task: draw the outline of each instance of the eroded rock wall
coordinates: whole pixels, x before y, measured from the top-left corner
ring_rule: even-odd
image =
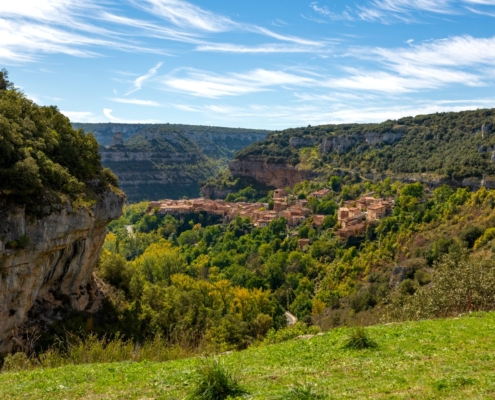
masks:
[[[92,273],[97,263],[105,237],[107,224],[121,215],[125,198],[108,191],[91,210],[81,209],[73,210],[69,205],[41,219],[31,220],[27,217],[23,208],[7,207],[0,209],[0,352],[9,351],[12,345],[12,338],[18,327],[27,322],[29,311],[35,309],[37,313],[49,313],[53,309],[59,307],[69,307],[80,311],[93,309],[96,293]],[[24,234],[30,241],[23,249],[9,249],[7,244],[20,239]]]
[[[251,157],[245,159],[232,161],[229,165],[230,171],[234,177],[245,177],[253,179],[270,187],[280,188],[291,187],[300,182],[311,179],[316,177],[315,172],[308,170],[301,170],[296,167],[284,164],[276,164],[268,163],[261,158],[255,158]]]

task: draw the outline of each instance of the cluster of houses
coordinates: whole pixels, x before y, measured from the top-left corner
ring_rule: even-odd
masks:
[[[226,202],[222,200],[213,200],[202,198],[187,200],[166,200],[149,203],[149,212],[156,212],[162,215],[168,214],[176,216],[184,215],[196,212],[204,212],[222,217],[227,223],[239,216],[244,217],[249,217],[257,227],[264,227],[269,225],[274,219],[282,217],[286,219],[290,227],[295,227],[299,225],[310,216],[311,212],[307,205],[307,200],[291,200],[284,189],[274,190],[274,199],[273,209],[270,210],[268,203],[264,203]],[[312,222],[316,225],[321,225],[324,219],[324,215],[315,215]]]
[[[335,232],[338,237],[342,239],[347,239],[354,236],[362,235],[366,230],[367,224],[381,219],[390,214],[393,208],[394,203],[394,199],[385,199],[372,197],[374,193],[369,193],[356,200],[345,201],[342,208],[341,206],[338,211],[338,221],[340,224],[341,228]]]
[[[295,227],[299,225],[311,215],[307,200],[295,200],[283,189],[276,189],[273,196],[273,209],[269,209],[268,203],[226,202],[222,200],[212,200],[204,198],[185,200],[165,200],[149,203],[149,213],[167,214],[175,216],[190,214],[194,212],[204,212],[222,217],[225,222],[229,222],[238,216],[250,218],[256,227],[264,227],[269,225],[274,219],[282,217],[288,221],[289,227]],[[370,193],[354,201],[345,201],[338,211],[338,221],[341,227],[335,233],[341,239],[347,239],[354,236],[362,235],[366,230],[367,225],[388,215],[393,208],[393,199],[379,199],[372,197],[374,193]],[[313,226],[322,226],[325,215],[312,215]],[[321,199],[329,193],[329,189],[322,189],[310,195]]]

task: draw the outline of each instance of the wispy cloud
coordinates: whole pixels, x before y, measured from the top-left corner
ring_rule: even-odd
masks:
[[[278,33],[261,26],[235,21],[228,17],[201,8],[185,0],[129,0],[132,5],[148,13],[148,20],[140,19],[126,15],[115,5],[95,0],[18,0],[0,2],[0,61],[17,64],[41,60],[44,54],[55,53],[79,57],[101,57],[103,51],[109,49],[136,53],[149,52],[165,55],[170,55],[162,46],[155,47],[148,44],[157,39],[202,45],[202,51],[206,51],[208,45],[215,46],[213,35],[220,32],[241,31],[269,37],[276,40],[310,48],[317,49],[327,46],[327,41],[316,41]],[[286,46],[284,52],[295,52],[296,47]],[[278,53],[284,48],[279,46]],[[264,47],[260,46],[258,53]]]
[[[182,69],[160,79],[166,89],[177,91],[200,97],[215,98],[227,96],[238,96],[251,93],[267,91],[272,87],[279,86],[294,86],[307,85],[315,81],[313,78],[293,74],[282,71],[274,71],[262,69],[253,70],[246,73],[232,73],[225,75],[219,75],[208,72],[190,69]]]
[[[65,115],[67,117],[73,122],[83,122],[90,123],[101,122],[103,118],[96,116],[93,112],[81,111],[73,111],[61,110],[61,113]]]
[[[136,105],[154,107],[159,107],[162,105],[161,104],[155,101],[149,100],[136,99],[118,98],[109,98],[109,100],[119,103]]]
[[[332,21],[353,21],[360,20],[372,22],[376,21],[384,23],[403,22],[411,23],[420,21],[419,15],[431,14],[450,15],[463,14],[466,10],[472,12],[480,14],[491,15],[489,11],[476,9],[468,6],[491,6],[495,5],[495,0],[372,0],[364,3],[357,4],[353,7],[346,5],[343,10],[331,10],[327,5],[322,5],[318,2],[311,2],[310,7],[314,13],[320,18],[325,18]],[[310,15],[308,16],[303,15],[304,18],[318,22],[323,22],[323,21]]]
[[[160,121],[154,120],[140,120],[124,119],[116,117],[113,114],[113,109],[105,108],[104,107],[103,112],[103,113],[106,119],[111,122],[118,123],[156,123]]]
[[[162,62],[159,62],[145,74],[135,79],[133,83],[133,87],[126,93],[125,94],[126,96],[130,94],[140,90],[145,82],[151,78],[155,76],[158,70],[163,64]]]
[[[219,43],[213,44],[198,45],[195,50],[200,51],[219,52],[228,53],[313,53],[317,50],[313,47],[298,45],[270,44],[265,44],[254,46],[241,45],[225,43]]]

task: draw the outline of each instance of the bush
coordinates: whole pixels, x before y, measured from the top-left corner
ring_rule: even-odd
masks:
[[[393,320],[413,320],[449,317],[472,311],[489,311],[495,309],[495,264],[489,260],[478,260],[474,261],[464,260],[459,261],[450,256],[446,256],[437,264],[432,276],[432,281],[430,285],[418,288],[415,294],[405,299],[400,295],[393,298],[389,310],[389,317]]]
[[[246,394],[247,392],[239,383],[238,377],[227,369],[224,364],[220,362],[217,358],[213,357],[214,358],[206,358],[202,359],[197,369],[197,380],[196,385],[190,394],[188,399],[195,400],[221,400]]]
[[[467,244],[468,248],[473,248],[474,245],[477,239],[481,237],[483,234],[483,230],[480,228],[476,226],[470,226],[461,233],[460,236],[461,240],[465,242]]]
[[[30,360],[26,354],[22,352],[19,352],[12,355],[7,355],[4,362],[2,369],[3,372],[15,372],[32,368],[34,363]]]
[[[377,346],[376,342],[371,339],[368,334],[366,330],[362,327],[357,327],[352,329],[345,342],[343,348],[348,349],[357,350],[371,348],[376,348]]]

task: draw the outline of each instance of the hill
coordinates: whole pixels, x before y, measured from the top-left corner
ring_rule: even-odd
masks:
[[[54,107],[42,107],[34,103],[9,83],[5,85],[6,71],[2,70],[0,74],[0,353],[11,351],[15,343],[14,336],[35,325],[37,320],[50,322],[75,309],[79,311],[88,310],[100,300],[92,273],[96,265],[105,237],[107,224],[121,215],[125,196],[119,191],[117,179],[110,170],[102,166],[98,152],[98,144],[93,136],[72,128],[69,120]]]
[[[321,336],[250,349],[219,357],[227,368],[240,374],[242,384],[252,399],[358,399],[381,398],[436,399],[492,398],[495,389],[495,361],[493,356],[495,320],[495,313],[478,313],[454,319],[423,321],[370,327],[367,331],[378,347],[364,350],[349,350],[342,347],[350,330],[343,328],[330,331]],[[196,378],[195,373],[199,360],[195,358],[162,363],[146,362],[79,365],[53,369],[41,369],[16,373],[4,373],[0,375],[0,396],[5,399],[125,398],[130,399],[156,398],[165,399],[182,399],[190,392]],[[302,393],[312,391],[304,397]]]
[[[495,137],[494,132],[495,108],[472,111],[439,113],[386,121],[380,124],[351,124],[311,126],[270,133],[265,140],[251,145],[237,153],[230,165],[230,171],[234,177],[248,177],[271,187],[291,186],[300,181],[330,174],[339,174],[341,170],[355,172],[368,179],[383,179],[388,176],[409,181],[417,180],[437,186],[443,183],[477,189],[484,183],[486,187],[495,187]]]
[[[234,153],[255,142],[264,139],[269,131],[232,128],[168,124],[85,124],[73,123],[74,127],[83,129],[87,132],[93,132],[99,143],[103,145],[100,149],[103,164],[113,170],[119,178],[122,189],[126,192],[129,201],[134,202],[146,199],[193,197],[199,196],[201,182],[218,174],[233,157]]]

